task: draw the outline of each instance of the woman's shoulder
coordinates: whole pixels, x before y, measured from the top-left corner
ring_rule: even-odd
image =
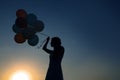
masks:
[[[60,50],[64,50],[64,47],[63,46],[59,46],[58,49]]]
[[[61,46],[60,49],[63,54],[65,50],[63,46]]]

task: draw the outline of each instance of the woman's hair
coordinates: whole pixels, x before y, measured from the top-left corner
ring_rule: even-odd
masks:
[[[62,45],[61,44],[61,41],[59,37],[53,37],[51,43],[51,45],[58,46]]]

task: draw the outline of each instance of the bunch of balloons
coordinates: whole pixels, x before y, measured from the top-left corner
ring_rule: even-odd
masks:
[[[12,30],[16,33],[14,37],[15,42],[20,44],[25,42],[27,39],[28,44],[31,46],[36,46],[38,44],[39,40],[39,37],[35,34],[38,32],[39,32],[43,31],[44,27],[44,23],[40,20],[38,20],[36,15],[32,13],[29,13],[29,14],[23,9],[18,9],[16,12],[17,19],[16,17],[15,24],[12,26]]]

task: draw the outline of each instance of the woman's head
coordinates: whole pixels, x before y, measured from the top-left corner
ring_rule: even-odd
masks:
[[[61,41],[59,37],[53,37],[51,41],[51,46],[53,47],[60,46],[61,45]]]

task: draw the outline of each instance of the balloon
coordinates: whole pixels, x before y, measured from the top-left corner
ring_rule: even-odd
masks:
[[[14,37],[15,42],[18,43],[24,43],[26,40],[21,33],[17,33]]]
[[[14,37],[15,42],[20,44],[25,42],[27,39],[27,43],[31,46],[36,46],[38,44],[39,40],[39,37],[35,34],[38,32],[39,32],[43,31],[44,27],[44,23],[40,20],[37,20],[37,16],[36,15],[32,13],[28,14],[27,13],[24,9],[18,9],[16,12],[17,19],[16,17],[15,23],[12,27],[13,32],[17,33],[16,34]]]
[[[35,34],[32,38],[28,39],[28,44],[31,46],[36,46],[38,44],[39,40],[38,36],[36,35]]]
[[[15,22],[16,26],[20,27],[18,28],[23,28],[23,29],[27,27],[27,20],[23,18],[17,18]]]
[[[17,19],[18,18],[22,18],[20,17],[25,18],[27,17],[27,12],[23,9],[18,9],[16,12]]]
[[[34,25],[37,20],[37,16],[35,14],[31,13],[27,15],[27,20],[28,24],[33,25]]]
[[[12,27],[13,32],[18,33],[22,33],[22,29],[19,28],[19,27],[14,24]]]
[[[34,24],[36,32],[40,32],[43,31],[44,27],[44,23],[42,21],[38,20],[35,22],[35,26]]]
[[[34,28],[32,29],[36,28],[32,25],[28,24],[27,27],[30,28]]]
[[[24,31],[23,29],[23,36],[27,39],[28,39],[34,36],[36,32],[35,31],[33,28],[28,27],[28,29],[27,27]]]

